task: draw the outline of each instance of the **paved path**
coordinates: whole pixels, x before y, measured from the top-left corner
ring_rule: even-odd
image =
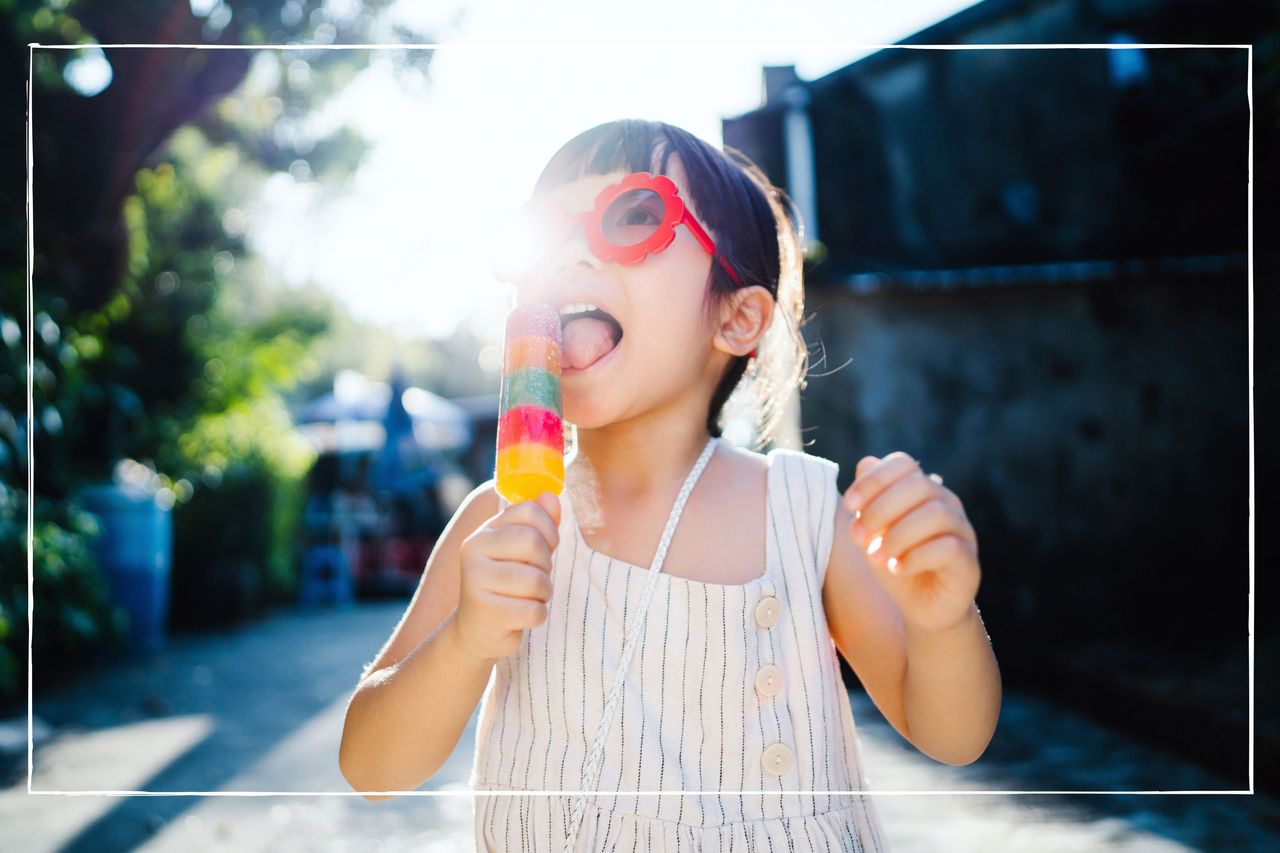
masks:
[[[39,790],[260,791],[350,791],[335,762],[346,700],[362,665],[373,656],[405,607],[399,602],[363,605],[343,611],[284,614],[227,634],[180,638],[152,661],[117,664],[37,699],[35,712],[53,731],[36,751],[34,787]],[[24,774],[0,794],[0,850],[36,851],[407,851],[471,849],[471,797],[467,796],[402,797],[373,804],[357,796],[185,797],[28,796]],[[1280,802],[1260,796],[875,795],[896,853],[1052,851],[1268,851],[1280,849]],[[985,756],[974,765],[956,769],[919,754],[889,727],[863,693],[853,692],[854,712],[873,789],[882,791],[1223,789],[1243,787],[1033,697],[1006,691],[999,732]],[[464,791],[474,746],[474,719],[451,760],[426,789]]]

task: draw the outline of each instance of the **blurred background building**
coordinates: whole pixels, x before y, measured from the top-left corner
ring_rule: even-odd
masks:
[[[978,600],[1008,682],[1033,686],[1238,775],[1246,771],[1248,730],[1249,453],[1246,52],[1237,48],[1063,50],[883,50],[814,80],[801,80],[790,65],[764,68],[761,108],[724,120],[724,140],[760,163],[796,204],[807,231],[812,340],[821,342],[827,359],[803,397],[810,452],[842,461],[841,488],[846,488],[860,456],[905,449],[961,496],[978,535],[985,574]],[[902,40],[904,44],[1029,43],[1159,43],[1193,30],[1206,42],[1229,41],[1230,19],[1191,4],[1057,0],[987,0]],[[1260,747],[1274,760],[1280,741],[1273,727],[1260,732]]]

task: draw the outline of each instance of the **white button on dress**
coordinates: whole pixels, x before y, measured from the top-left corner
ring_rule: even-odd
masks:
[[[781,605],[778,599],[772,596],[766,596],[760,600],[755,610],[755,618],[758,625],[765,629],[773,627],[778,621]]]
[[[782,776],[790,769],[793,759],[792,753],[789,747],[782,743],[774,743],[765,749],[762,758],[763,767],[766,773],[775,776]]]
[[[758,670],[755,680],[755,686],[757,691],[761,696],[770,697],[777,695],[782,685],[782,671],[778,666],[771,664],[766,664]]]

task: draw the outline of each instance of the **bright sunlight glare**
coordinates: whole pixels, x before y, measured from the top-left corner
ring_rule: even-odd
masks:
[[[802,79],[818,78],[871,52],[868,48],[785,46],[783,42],[838,44],[843,32],[847,43],[892,43],[971,4],[962,0],[931,0],[905,8],[867,3],[814,2],[779,17],[733,12],[734,39],[777,43],[780,47],[730,46],[722,48],[623,46],[598,48],[601,19],[613,15],[617,42],[634,33],[625,10],[594,3],[559,4],[556,11],[481,8],[463,8],[458,29],[436,37],[463,49],[440,48],[432,60],[429,83],[419,91],[404,91],[385,55],[380,55],[325,109],[324,122],[351,122],[369,141],[371,149],[347,192],[337,200],[320,202],[304,182],[283,174],[268,186],[257,244],[287,282],[316,281],[350,304],[353,314],[417,334],[444,338],[466,321],[480,337],[498,341],[511,290],[493,276],[494,242],[500,224],[526,200],[542,166],[570,137],[599,123],[623,117],[660,119],[721,145],[721,120],[760,106],[763,66],[795,64]],[[647,20],[678,19],[688,6],[660,1],[647,9]],[[516,42],[506,49],[465,49],[476,41]],[[576,31],[565,21],[592,21],[591,33]],[[566,50],[535,46],[550,41],[583,45]],[[684,38],[657,31],[645,42]],[[706,20],[697,32],[714,32],[714,21]],[[400,18],[413,22],[409,7],[400,6]]]

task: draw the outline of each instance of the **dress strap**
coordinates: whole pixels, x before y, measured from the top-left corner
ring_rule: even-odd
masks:
[[[641,635],[658,575],[688,497],[715,449],[719,438],[711,436],[687,477],[675,501],[649,571],[637,615],[625,633],[626,638],[620,662],[592,749],[588,757],[580,794],[574,804],[570,832],[566,842],[565,853],[571,853],[576,842],[583,816],[587,792],[594,790],[600,765],[602,761],[605,738],[621,695],[627,669],[638,639]]]
[[[770,453],[776,476],[771,483],[770,507],[781,529],[797,531],[792,541],[778,543],[781,554],[790,555],[783,563],[797,562],[820,589],[824,584],[827,565],[834,541],[834,519],[840,495],[837,484],[839,465],[832,460],[786,448],[778,448]]]

